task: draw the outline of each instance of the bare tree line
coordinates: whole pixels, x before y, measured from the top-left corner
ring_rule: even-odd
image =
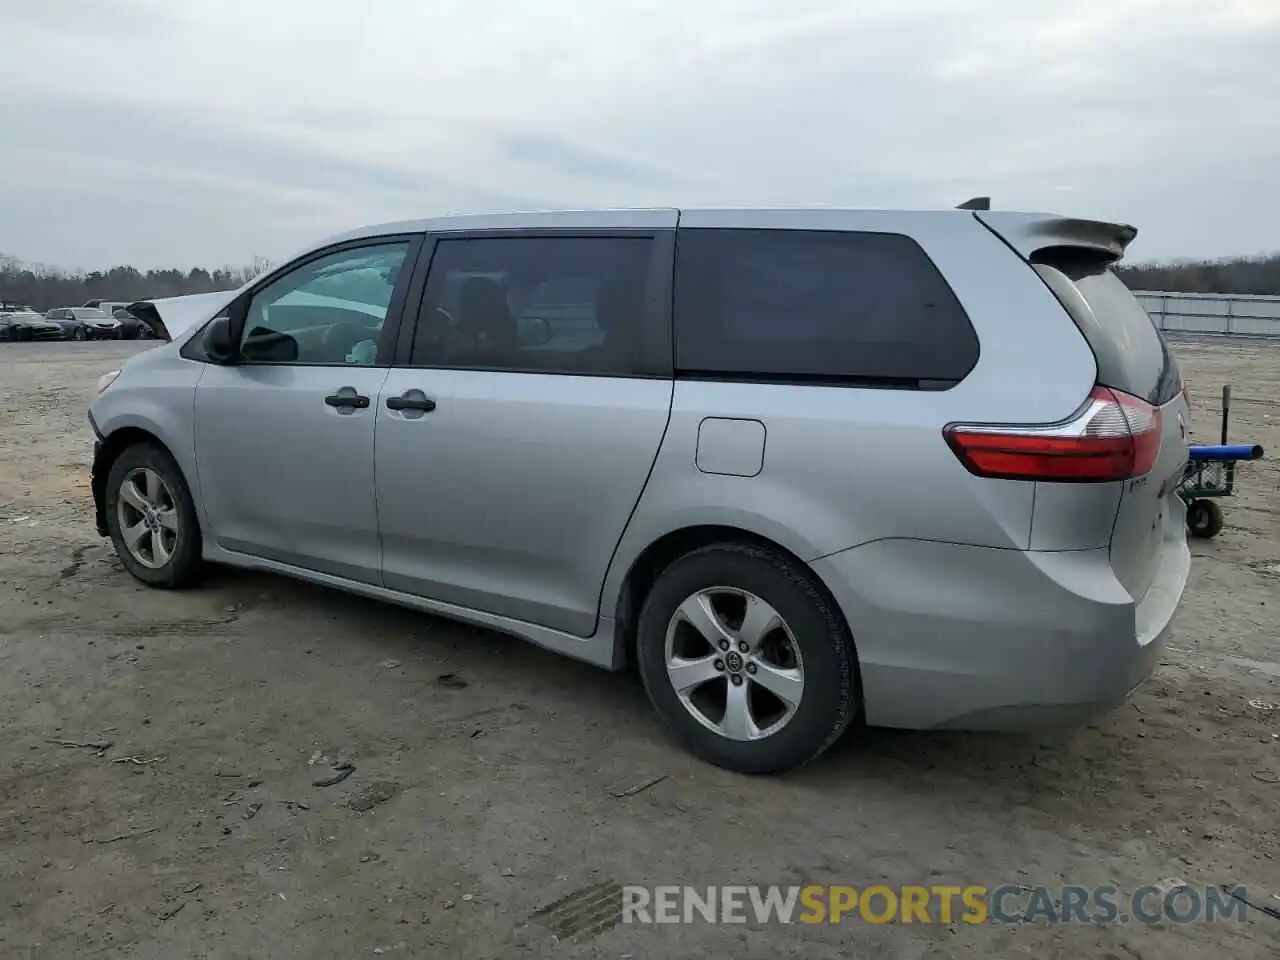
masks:
[[[154,269],[143,271],[131,266],[117,266],[101,271],[70,271],[52,267],[26,264],[14,258],[0,254],[0,301],[30,305],[41,311],[56,307],[79,306],[93,299],[129,301],[205,293],[238,288],[265,270],[269,264],[258,258],[252,265],[239,267],[225,266],[213,270],[195,266],[186,272],[180,269]]]
[[[116,266],[104,271],[67,271],[52,267],[26,265],[17,259],[0,255],[0,300],[31,305],[42,311],[55,307],[80,305],[91,299],[124,300],[167,297],[235,289],[266,270],[268,263],[259,258],[250,266],[236,267],[142,270],[129,266]],[[1280,253],[1267,256],[1200,261],[1126,264],[1116,271],[1132,289],[1203,293],[1258,294],[1280,295]]]
[[[1263,256],[1200,261],[1185,261],[1124,265],[1117,271],[1131,289],[1194,293],[1258,294],[1280,295],[1280,254]]]

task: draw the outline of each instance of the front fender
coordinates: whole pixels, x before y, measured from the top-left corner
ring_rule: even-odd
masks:
[[[185,479],[194,501],[202,529],[207,527],[199,486],[194,430],[194,410],[196,389],[205,369],[203,364],[185,360],[165,346],[139,355],[125,365],[116,381],[94,401],[90,408],[90,419],[100,439],[96,445],[93,470],[95,503],[104,500],[103,489],[107,473],[116,456],[136,438],[147,435],[159,442],[175,460]],[[99,516],[99,531],[105,525]]]

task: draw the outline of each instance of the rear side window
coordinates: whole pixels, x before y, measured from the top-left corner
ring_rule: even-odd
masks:
[[[684,374],[789,381],[846,382],[910,388],[945,388],[962,380],[975,366],[979,352],[978,339],[959,301],[922,248],[908,237],[896,234],[781,230],[683,229],[678,231],[674,313],[677,369]]]
[[[1181,388],[1180,371],[1166,341],[1141,304],[1109,266],[1109,261],[1082,253],[1060,252],[1033,257],[1034,267],[1065,307],[1091,347],[1097,362],[1099,383],[1131,394],[1158,406],[1171,401]]]

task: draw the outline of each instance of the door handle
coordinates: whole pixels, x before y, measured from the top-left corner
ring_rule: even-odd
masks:
[[[420,395],[406,394],[399,396],[388,397],[386,401],[387,409],[395,411],[408,411],[431,412],[436,408],[436,403],[433,399]]]
[[[369,397],[356,393],[353,388],[348,387],[340,389],[337,393],[329,395],[324,398],[325,405],[341,409],[364,409],[369,407],[370,403]]]

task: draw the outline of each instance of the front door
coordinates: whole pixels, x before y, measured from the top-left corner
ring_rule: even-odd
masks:
[[[401,302],[418,240],[401,238],[323,254],[286,271],[251,293],[237,364],[210,366],[197,386],[195,408],[197,470],[209,526],[216,543],[229,550],[369,583],[379,583],[381,560],[374,482],[374,424],[387,369],[378,351],[395,332],[391,323],[383,334],[384,323]]]
[[[672,393],[669,315],[670,242],[652,234],[645,236],[449,238],[436,243],[408,366],[392,368],[377,413],[376,478],[383,534],[384,580],[386,587],[587,637],[595,630],[603,581],[617,544],[643,489],[667,425]]]

